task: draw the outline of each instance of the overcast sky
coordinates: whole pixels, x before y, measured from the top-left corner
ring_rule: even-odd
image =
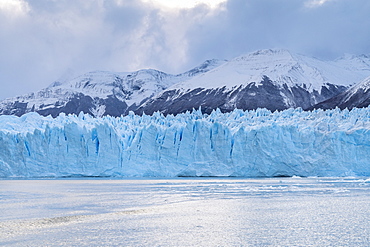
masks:
[[[153,68],[169,73],[181,73],[211,58],[223,58],[228,59],[260,49],[273,48],[283,48],[322,59],[333,59],[346,53],[359,54],[370,54],[370,0],[214,0],[212,5],[205,0],[193,0],[199,4],[175,6],[174,2],[190,2],[186,0],[33,0],[0,0],[0,99],[40,90],[67,74],[72,73],[79,74],[95,70],[105,70],[121,72],[138,70],[144,68]]]

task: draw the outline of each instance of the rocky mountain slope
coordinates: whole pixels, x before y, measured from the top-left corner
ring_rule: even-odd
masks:
[[[361,108],[366,107],[370,105],[370,77],[367,77],[366,79],[357,84],[356,84],[345,91],[325,101],[319,103],[312,107],[313,110],[318,108],[325,109],[333,109],[337,107],[341,109],[345,109]]]
[[[170,86],[179,82],[186,81],[200,74],[203,74],[225,62],[221,60],[207,60],[202,64],[184,73],[177,75],[172,75],[156,70],[150,69],[146,69],[128,73],[118,73],[103,71],[96,71],[87,73],[76,77],[70,80],[54,82],[48,87],[40,91],[33,93],[3,100],[0,104],[0,115],[15,115],[20,116],[28,112],[37,112],[42,115],[51,115],[55,117],[62,112],[68,114],[73,113],[77,114],[82,111],[97,117],[108,115],[116,116],[125,115],[130,110],[136,109],[136,106],[142,101],[157,94]]]
[[[281,110],[289,108],[301,107],[305,109],[339,94],[358,81],[370,74],[370,59],[366,59],[366,63],[355,58],[347,56],[332,62],[326,62],[316,59],[292,53],[286,50],[262,50],[238,57],[204,74],[197,76],[191,80],[175,84],[139,106],[137,113],[151,114],[156,111],[160,111],[165,114],[174,114],[201,107],[203,112],[209,113],[214,109],[218,108],[225,113],[236,108],[247,109],[266,108],[270,110]],[[363,67],[358,67],[360,62]]]

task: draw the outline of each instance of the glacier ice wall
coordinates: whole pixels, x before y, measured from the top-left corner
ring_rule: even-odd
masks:
[[[216,111],[209,115],[202,115],[200,111],[164,117],[161,113],[156,113],[152,116],[139,116],[132,114],[117,118],[111,117],[93,118],[88,115],[61,115],[55,119],[48,117],[42,117],[35,113],[30,113],[21,117],[9,116],[0,116],[0,177],[54,177],[77,176],[158,177],[193,176],[245,176],[249,177],[268,176],[370,176],[370,108],[349,110],[318,110],[307,112],[300,109],[292,109],[273,113],[264,109],[252,111],[235,110],[229,113],[223,113]]]

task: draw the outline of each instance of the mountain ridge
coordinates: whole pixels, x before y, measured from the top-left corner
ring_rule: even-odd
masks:
[[[208,60],[196,67],[186,72],[176,75],[169,74],[153,69],[144,69],[132,72],[122,72],[94,71],[83,74],[62,82],[56,81],[40,91],[10,98],[0,101],[0,115],[15,115],[20,116],[28,112],[34,111],[44,115],[51,115],[55,118],[60,112],[77,114],[81,111],[91,114],[97,117],[104,115],[110,115],[117,116],[126,114],[128,107],[138,104],[145,99],[158,93],[171,85],[180,81],[187,80],[201,73],[204,73],[216,66],[224,60]],[[105,105],[106,111],[96,111],[97,108],[103,109]],[[101,114],[93,114],[99,112]]]
[[[329,99],[319,103],[310,108],[310,110],[315,109],[333,109],[337,107],[343,110],[346,108],[350,110],[354,108],[361,108],[366,107],[370,105],[370,77],[368,77],[359,83],[354,85],[343,92]]]
[[[165,114],[175,114],[189,110],[201,108],[206,114],[217,108],[224,112],[231,111],[236,108],[247,110],[259,108],[266,108],[273,111],[282,110],[293,107],[300,107],[306,109],[320,102],[335,96],[347,89],[352,84],[363,78],[366,74],[370,75],[370,65],[364,70],[346,69],[335,62],[327,62],[294,53],[284,49],[269,49],[254,52],[237,57],[210,71],[188,81],[177,83],[140,105],[136,112],[140,114],[151,114],[157,110]]]
[[[294,53],[284,49],[265,49],[241,55],[228,61],[215,59],[207,60],[198,66],[183,73],[174,75],[153,69],[144,69],[132,72],[93,71],[69,79],[54,82],[40,91],[7,99],[0,101],[0,115],[15,115],[20,116],[28,112],[37,112],[42,115],[50,115],[55,117],[63,112],[67,114],[77,114],[82,111],[96,117],[107,115],[117,116],[126,115],[130,111],[140,114],[151,114],[157,111],[167,114],[177,114],[189,110],[201,108],[203,112],[208,113],[218,108],[225,113],[236,108],[247,110],[259,108],[266,108],[273,111],[299,107],[308,109],[344,92],[352,85],[370,75],[370,56],[364,55],[346,55],[334,61],[324,61],[314,58]]]

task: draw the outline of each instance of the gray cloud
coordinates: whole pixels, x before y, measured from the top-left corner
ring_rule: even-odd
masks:
[[[212,20],[208,20],[208,26],[194,26],[188,36],[192,41],[191,49],[198,53],[203,53],[207,55],[220,54],[224,57],[235,56],[255,49],[281,47],[290,49],[306,54],[329,59],[347,53],[370,53],[369,39],[370,35],[370,18],[365,17],[370,10],[369,1],[361,0],[348,1],[344,0],[328,1],[320,6],[307,8],[303,1],[289,0],[265,0],[251,1],[236,0],[229,1],[224,12]]]
[[[210,58],[229,58],[258,49],[280,47],[325,59],[329,59],[340,56],[344,53],[370,54],[370,19],[367,15],[370,11],[370,2],[366,0],[309,0],[305,1],[289,0],[229,0],[218,8],[212,9],[205,5],[199,5],[191,9],[161,9],[155,5],[134,0],[94,0],[90,1],[76,0],[41,1],[35,0],[10,0],[14,5],[5,7],[0,4],[0,99],[38,90],[48,85],[71,69],[78,73],[96,70],[129,71],[149,67],[172,73],[185,71]]]

